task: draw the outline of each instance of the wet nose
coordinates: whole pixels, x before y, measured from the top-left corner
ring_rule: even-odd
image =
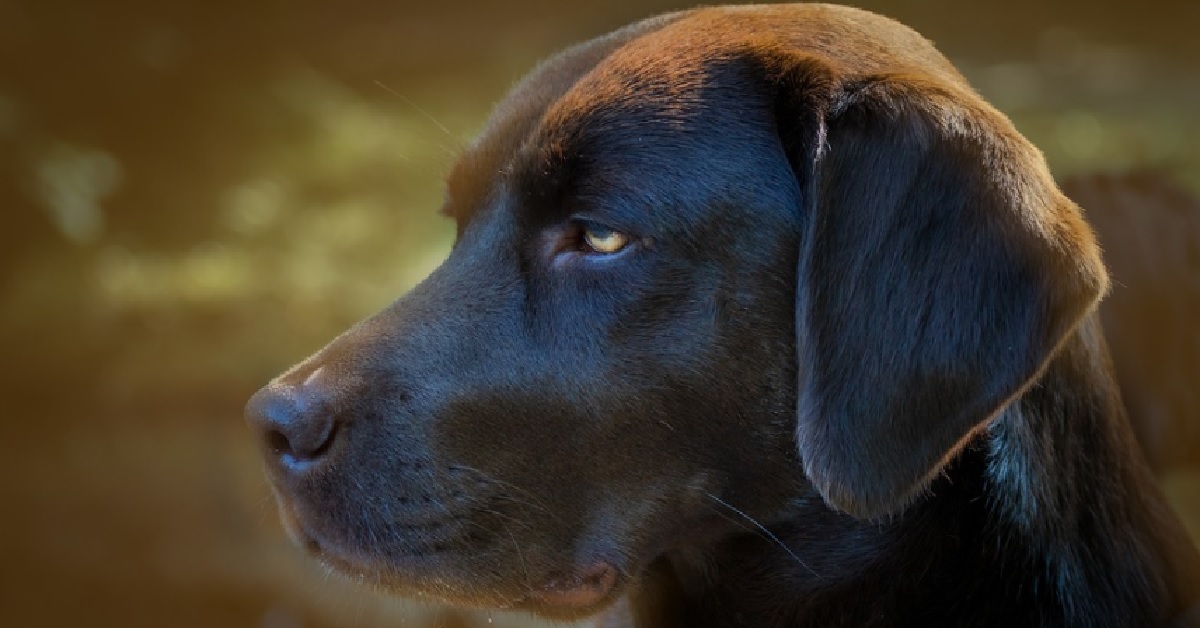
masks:
[[[276,383],[266,386],[251,397],[245,409],[245,419],[256,433],[269,462],[288,472],[295,472],[319,462],[325,457],[336,439],[336,422],[327,402],[317,387],[309,385],[296,386]]]

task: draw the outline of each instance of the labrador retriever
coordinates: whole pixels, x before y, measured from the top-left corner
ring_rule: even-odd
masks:
[[[1124,414],[1095,310],[1109,283],[1091,229],[1051,178],[1041,155],[920,35],[889,19],[844,6],[800,5],[697,9],[649,19],[569,49],[540,65],[514,88],[452,171],[445,213],[458,222],[458,238],[447,260],[414,290],[276,379],[251,399],[246,416],[261,440],[284,521],[295,539],[327,564],[393,590],[464,606],[526,610],[554,619],[600,614],[621,598],[637,627],[970,626],[1160,626],[1179,619],[1200,591],[1197,554],[1152,481]]]

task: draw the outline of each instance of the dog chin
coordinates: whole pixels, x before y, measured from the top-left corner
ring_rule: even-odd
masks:
[[[452,582],[444,577],[426,577],[411,572],[422,571],[443,574],[448,558],[446,552],[416,553],[403,557],[405,565],[392,564],[393,561],[371,556],[368,552],[349,550],[309,525],[293,503],[280,497],[278,502],[281,519],[289,538],[332,571],[392,594],[415,597],[454,606],[476,608],[482,610],[524,610],[552,619],[569,621],[595,615],[608,607],[619,597],[623,582],[622,571],[610,561],[597,559],[564,571],[562,575],[543,578],[539,584],[529,581],[523,565],[514,565],[508,582],[525,584],[515,591],[501,591],[491,587]]]

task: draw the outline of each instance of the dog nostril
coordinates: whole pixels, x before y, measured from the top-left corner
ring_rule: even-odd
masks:
[[[271,430],[265,436],[266,446],[271,453],[278,457],[289,456],[296,460],[309,460],[319,458],[328,450],[334,439],[333,429],[319,442],[303,444],[299,447],[295,446],[284,433],[278,430]],[[320,438],[319,434],[316,438]]]
[[[281,455],[293,453],[287,438],[283,433],[277,430],[272,430],[267,433],[267,445],[271,452],[277,455]]]
[[[330,448],[336,437],[336,424],[327,404],[320,399],[317,391],[302,386],[298,388],[275,384],[262,389],[251,398],[246,408],[246,420],[258,433],[266,453],[272,461],[288,464],[314,461],[322,457]]]

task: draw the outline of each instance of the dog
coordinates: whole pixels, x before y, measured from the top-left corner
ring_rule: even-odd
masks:
[[[457,222],[457,239],[447,260],[412,291],[271,382],[251,399],[245,413],[262,446],[285,525],[296,540],[326,564],[391,590],[459,606],[525,610],[554,620],[599,616],[602,624],[640,627],[1157,626],[1185,622],[1200,590],[1200,558],[1152,480],[1125,416],[1096,309],[1109,284],[1092,230],[1052,179],[1041,155],[920,35],[892,20],[849,7],[800,5],[702,8],[652,18],[568,49],[544,62],[514,87],[449,175],[445,213]]]

